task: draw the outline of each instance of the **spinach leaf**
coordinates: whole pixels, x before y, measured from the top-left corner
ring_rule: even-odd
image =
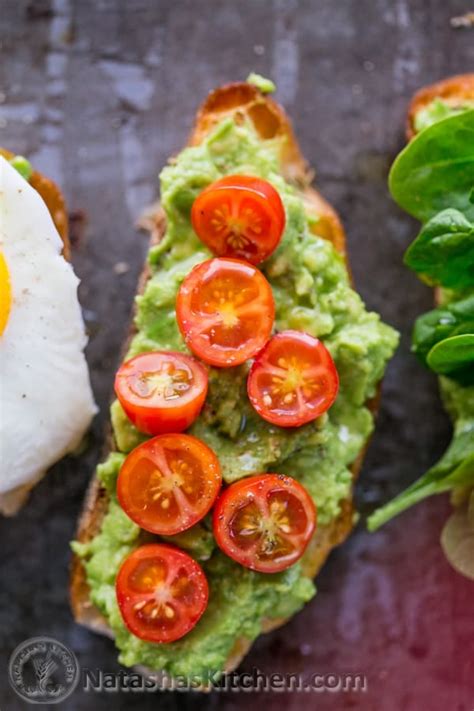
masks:
[[[444,552],[451,565],[459,572],[474,581],[474,489],[467,502],[463,505],[459,506],[455,512],[451,515],[444,527],[441,537],[441,544]]]
[[[403,209],[424,223],[443,209],[451,207],[459,210],[469,218],[474,220],[474,205],[469,199],[474,183],[474,110],[470,110],[458,115],[446,118],[425,129],[414,138],[399,155],[392,166],[389,177],[389,188],[394,199]]]
[[[426,361],[428,354],[435,345],[441,341],[450,337],[466,333],[474,333],[474,294],[461,300],[433,310],[423,315],[416,320],[412,337],[412,350],[423,364],[427,365]]]
[[[453,336],[445,339],[434,345],[427,355],[427,364],[435,373],[446,375],[465,385],[474,384],[474,331],[473,333]]]
[[[474,223],[468,220],[460,211],[453,209],[446,209],[436,215],[425,224],[418,236],[405,253],[404,261],[407,266],[420,274],[421,278],[431,285],[437,284],[450,288],[462,289],[474,285]]]
[[[369,531],[374,531],[398,514],[424,499],[432,495],[449,491],[454,488],[474,486],[474,429],[470,428],[457,434],[443,457],[418,480],[386,505],[375,511],[369,518],[367,523]]]

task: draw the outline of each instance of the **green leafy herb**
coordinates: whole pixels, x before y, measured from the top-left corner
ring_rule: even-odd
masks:
[[[473,580],[474,580],[474,490],[473,490],[468,501],[457,509],[450,517],[444,527],[441,537],[441,544],[444,552],[451,565],[460,573]]]
[[[474,428],[470,427],[457,433],[443,457],[419,479],[398,496],[381,508],[376,510],[368,519],[368,527],[370,531],[374,531],[400,513],[415,504],[432,495],[446,492],[459,487],[469,487],[474,486]]]
[[[470,202],[469,197],[474,184],[474,110],[470,110],[442,120],[427,128],[417,135],[397,157],[390,172],[389,185],[393,198],[406,211],[424,222],[440,211],[450,207],[460,210],[466,217],[474,219],[474,204]]]
[[[466,385],[474,384],[474,331],[473,333],[453,336],[445,339],[436,344],[429,352],[427,356],[427,365],[436,373],[446,375]]]
[[[416,117],[415,124],[420,133],[395,160],[389,176],[389,187],[394,198],[401,207],[425,224],[405,255],[405,263],[430,285],[438,285],[451,290],[449,303],[418,318],[413,331],[412,349],[424,364],[442,376],[441,381],[446,406],[455,424],[454,437],[444,456],[417,481],[393,500],[374,512],[368,520],[369,530],[373,531],[406,509],[429,496],[449,491],[453,492],[453,504],[461,496],[471,498],[467,507],[464,500],[445,526],[441,543],[448,559],[458,571],[474,579],[474,423],[472,404],[474,377],[474,230],[474,109],[452,117],[452,108],[437,99]]]
[[[474,223],[466,218],[460,211],[449,208],[436,215],[426,223],[416,239],[407,250],[404,261],[407,266],[420,274],[424,280],[433,285],[438,284],[445,287],[461,289],[474,285]]]
[[[426,361],[428,354],[437,343],[453,336],[469,333],[474,333],[474,294],[463,299],[433,310],[421,316],[416,320],[412,338],[412,349],[423,364],[427,365]]]

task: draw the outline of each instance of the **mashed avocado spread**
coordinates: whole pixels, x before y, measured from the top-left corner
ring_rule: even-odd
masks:
[[[10,164],[16,169],[25,180],[29,181],[33,171],[31,165],[27,159],[22,156],[17,155],[10,160]]]
[[[358,294],[351,288],[345,262],[330,243],[310,232],[316,216],[306,214],[302,198],[279,174],[279,142],[259,140],[250,124],[238,125],[226,118],[200,146],[186,148],[161,174],[161,201],[168,221],[164,239],[148,253],[151,275],[143,294],[137,298],[136,333],[127,356],[158,349],[186,350],[175,319],[175,299],[179,285],[193,266],[211,256],[190,228],[190,207],[201,190],[220,177],[233,172],[255,174],[269,180],[280,193],[288,220],[280,247],[261,267],[272,287],[276,304],[276,330],[299,329],[321,338],[334,356],[342,385],[335,406],[317,421],[297,429],[281,429],[262,420],[248,404],[245,386],[247,365],[223,370],[211,369],[209,393],[203,412],[189,431],[212,447],[220,459],[226,483],[256,472],[271,471],[290,475],[302,482],[317,502],[319,526],[327,525],[339,512],[341,501],[351,493],[351,466],[373,429],[373,417],[364,404],[373,396],[399,338],[394,330],[381,322],[377,314],[367,312]],[[98,469],[98,476],[110,494],[110,506],[98,535],[88,544],[73,543],[74,550],[84,559],[92,600],[108,620],[115,635],[121,662],[128,666],[138,664],[206,681],[207,674],[221,671],[238,638],[254,639],[261,631],[261,618],[282,618],[293,614],[316,593],[313,581],[304,575],[301,561],[282,573],[269,575],[253,572],[238,565],[217,549],[207,519],[189,531],[168,539],[185,549],[202,563],[211,588],[209,607],[195,628],[181,640],[167,644],[151,644],[134,637],[124,626],[115,599],[114,582],[120,563],[137,545],[151,538],[127,517],[116,501],[115,483],[124,455],[145,438],[130,424],[117,402],[112,405],[112,419],[117,448]]]
[[[417,133],[444,119],[464,112],[474,107],[474,101],[465,99],[464,102],[450,103],[440,98],[436,98],[424,108],[417,112],[414,121],[414,126]]]

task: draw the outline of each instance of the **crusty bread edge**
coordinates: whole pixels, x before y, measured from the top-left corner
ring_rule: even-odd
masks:
[[[456,104],[466,100],[474,100],[474,73],[468,73],[449,77],[422,88],[414,95],[409,105],[406,122],[406,134],[407,140],[411,140],[416,134],[415,123],[416,116],[418,112],[428,106],[434,99],[439,98],[444,100],[449,103]]]
[[[282,172],[286,179],[298,189],[308,209],[320,217],[315,231],[331,241],[347,261],[344,230],[337,214],[327,201],[310,186],[312,174],[301,153],[288,118],[283,109],[271,98],[262,94],[256,87],[246,83],[228,84],[213,91],[198,111],[194,128],[188,142],[189,146],[198,144],[218,122],[228,115],[238,122],[250,117],[263,140],[268,140],[279,136],[284,137],[281,160]],[[305,556],[305,574],[313,578],[322,566],[331,550],[347,537],[354,524],[354,509],[351,497],[342,503],[340,515],[328,525],[319,527]],[[82,560],[74,554],[71,569],[71,605],[76,621],[97,632],[112,636],[106,621],[90,600],[85,570]],[[75,539],[82,543],[91,540],[100,529],[102,520],[108,505],[106,493],[95,476],[89,487]],[[236,668],[253,642],[243,638],[238,638],[227,660],[224,671],[230,671]],[[152,243],[160,240],[166,228],[165,216],[159,207],[151,221]],[[267,632],[283,624],[287,619],[262,619],[262,632]],[[365,453],[365,447],[351,467],[354,479],[359,473]],[[139,294],[143,289],[149,275],[146,267],[140,281]],[[378,396],[368,404],[372,412],[376,412]],[[134,335],[131,327],[130,338]]]
[[[48,208],[63,243],[63,255],[69,262],[70,256],[70,244],[68,232],[68,216],[64,197],[60,189],[53,181],[37,171],[34,171],[28,182],[41,196]],[[31,491],[42,478],[44,471],[34,481],[17,487],[0,496],[0,514],[6,516],[15,516],[26,501]],[[10,160],[16,155],[8,150],[0,147],[0,153],[6,160]]]

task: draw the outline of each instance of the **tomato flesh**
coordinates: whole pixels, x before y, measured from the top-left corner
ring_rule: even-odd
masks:
[[[207,607],[209,593],[207,580],[202,569],[196,561],[183,551],[166,544],[148,544],[140,547],[131,553],[122,564],[116,580],[116,595],[119,608],[126,627],[136,636],[143,640],[156,643],[165,643],[174,641],[184,636],[195,626]]]
[[[172,535],[188,529],[204,517],[208,512],[216,499],[222,481],[220,464],[214,452],[206,445],[195,437],[183,434],[164,434],[151,439],[135,448],[126,458],[121,468],[117,482],[117,494],[120,504],[127,515],[143,529],[159,535]]]
[[[259,474],[241,480],[230,485],[220,496],[214,508],[213,521],[214,534],[220,548],[230,557],[242,565],[260,572],[273,573],[283,570],[294,564],[302,556],[316,527],[316,510],[313,500],[301,484],[291,477],[277,474]]]
[[[214,258],[195,266],[182,283],[178,293],[176,308],[178,325],[190,350],[205,362],[218,367],[227,367],[239,365],[255,355],[264,345],[270,336],[273,325],[275,308],[271,287],[261,272],[251,265],[235,259]]]
[[[118,371],[115,380],[115,388],[116,394],[127,416],[140,431],[152,435],[170,432],[180,432],[189,427],[198,415],[204,403],[208,387],[208,376],[205,367],[189,355],[177,352],[157,351],[141,354],[125,362]]]
[[[245,175],[229,175],[213,183],[198,196],[192,206],[191,217],[194,231],[216,256],[238,258],[256,265],[270,256],[279,244],[285,225],[285,211],[279,194],[271,184],[261,178]]]
[[[297,427],[314,420],[328,410],[334,402],[338,393],[339,381],[337,370],[331,355],[321,341],[303,332],[288,330],[276,335],[270,340],[254,362],[248,376],[247,387],[249,399],[254,408],[261,417],[273,424],[283,427]]]

